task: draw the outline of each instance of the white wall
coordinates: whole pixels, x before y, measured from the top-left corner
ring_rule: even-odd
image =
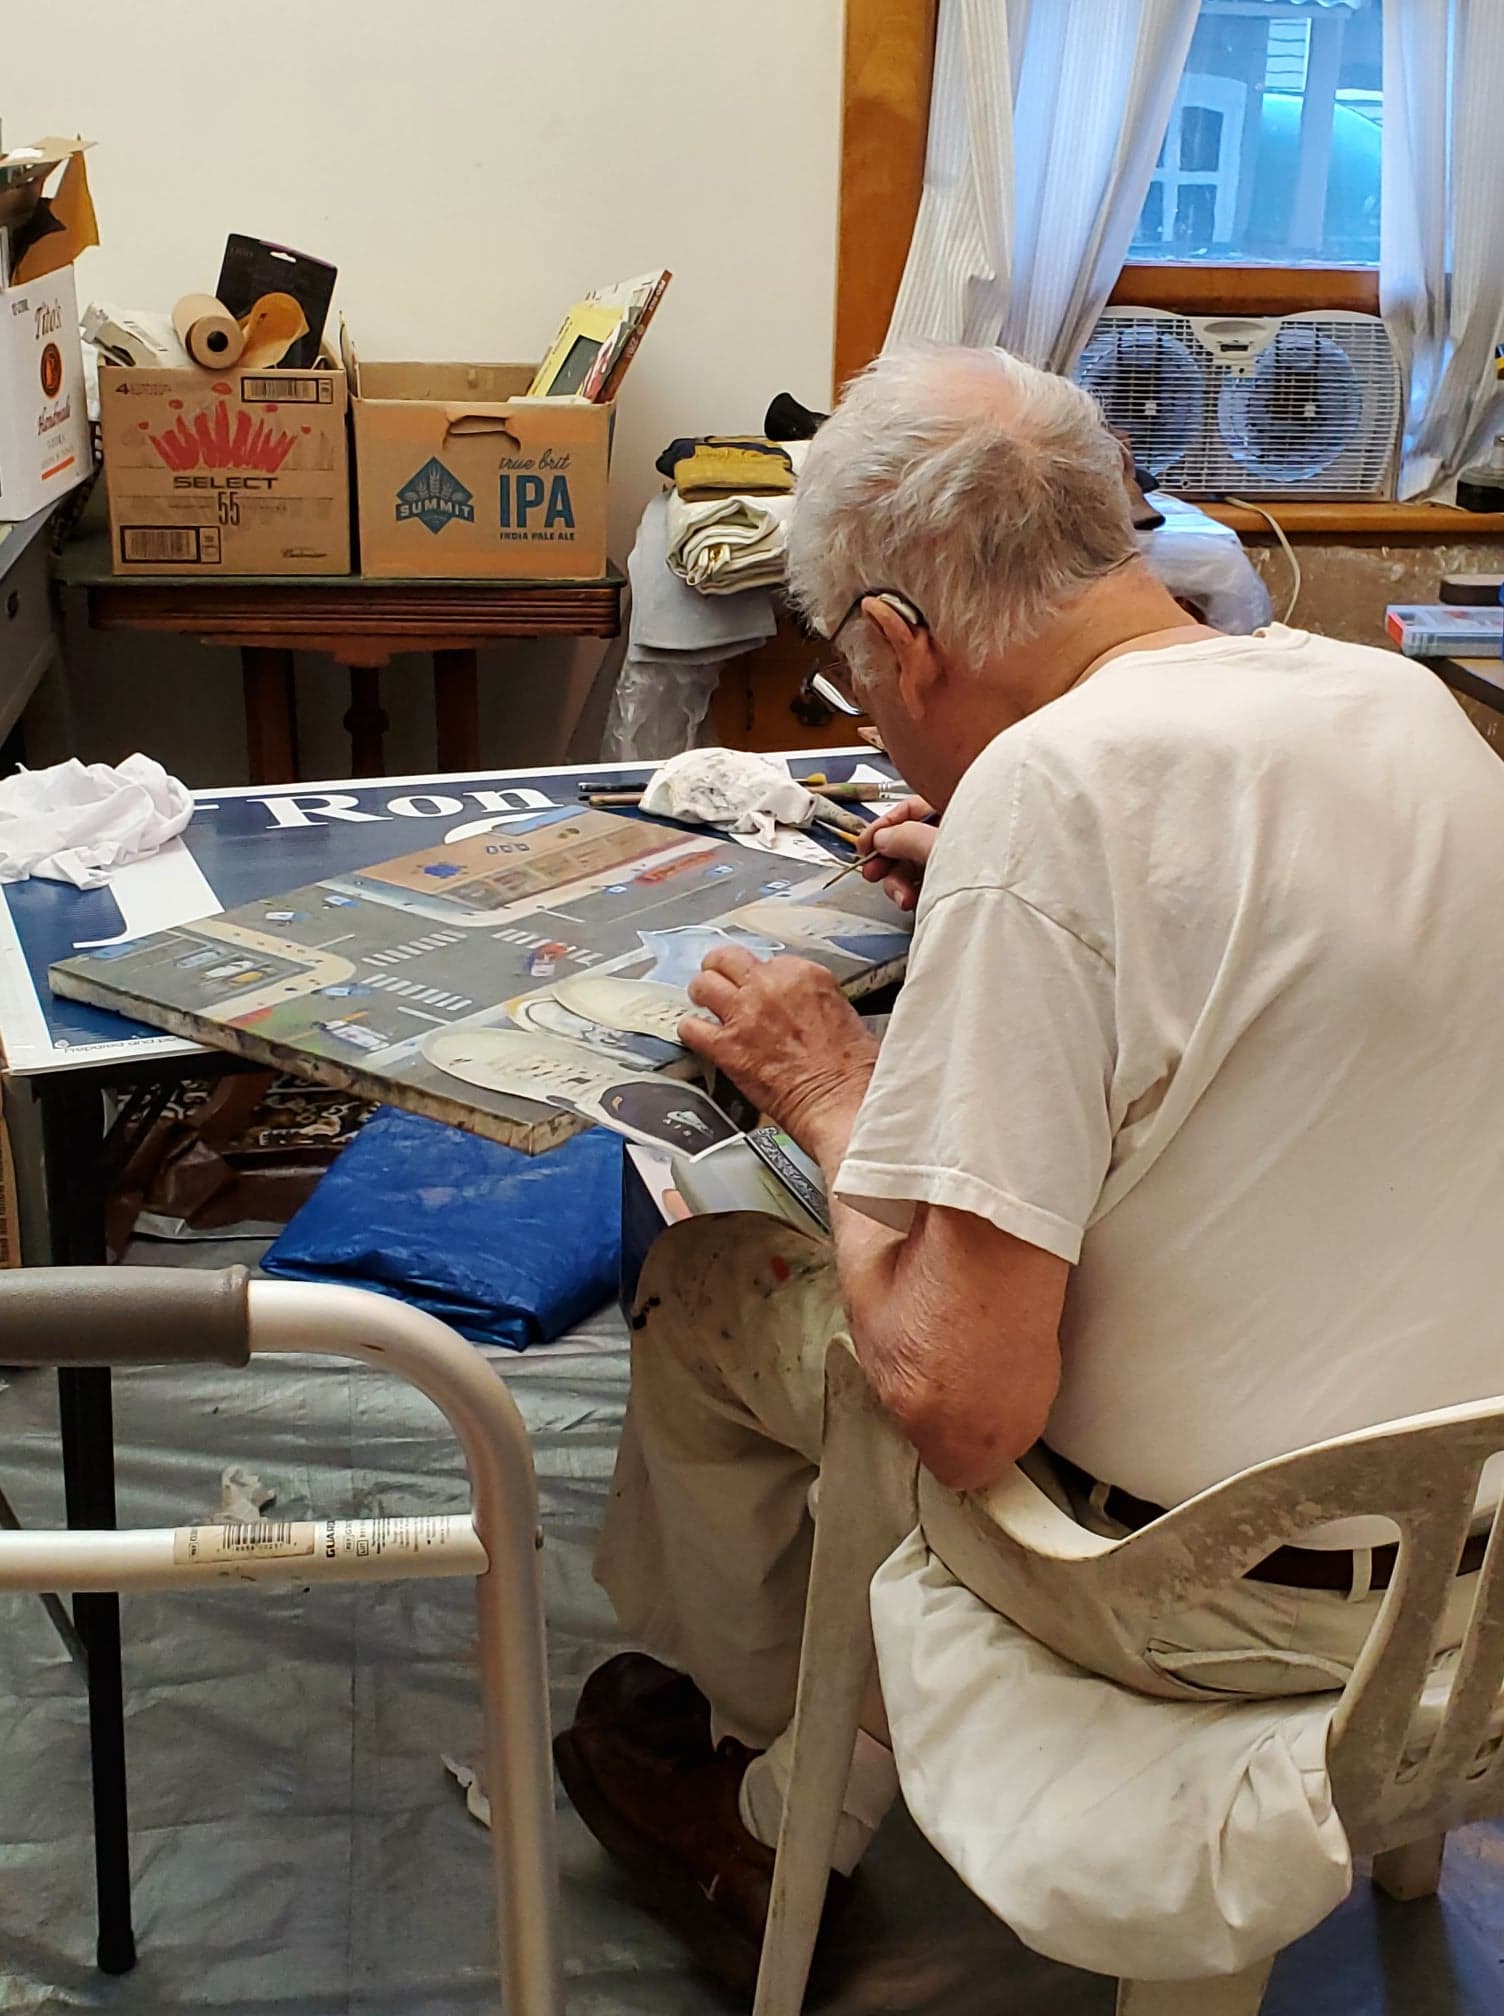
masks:
[[[183,292],[214,287],[226,232],[237,229],[295,245],[339,264],[337,297],[364,355],[529,360],[544,349],[565,306],[590,286],[664,263],[676,278],[622,394],[614,466],[613,549],[623,557],[661,446],[676,433],[753,429],[780,388],[818,406],[830,393],[840,109],[841,0],[316,0],[265,0],[227,13],[196,0],[51,0],[7,11],[3,54],[5,139],[78,130],[98,141],[89,166],[103,242],[79,264],[79,297],[166,308]],[[152,648],[149,657],[101,638],[70,643],[82,745],[94,756],[140,739],[202,781],[231,781],[243,766],[233,661]],[[567,733],[596,660],[590,651],[532,648],[488,665],[483,723],[488,761],[543,760]],[[419,667],[408,662],[387,675],[391,768],[422,767],[431,738]],[[301,675],[306,757],[323,770],[341,770],[340,681],[324,666]]]

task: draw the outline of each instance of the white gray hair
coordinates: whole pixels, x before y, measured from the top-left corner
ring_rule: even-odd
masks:
[[[967,665],[979,665],[1035,634],[1049,617],[1136,552],[1119,448],[1090,395],[1062,377],[1046,373],[999,349],[929,347],[886,354],[854,380],[812,443],[799,478],[788,542],[788,572],[793,597],[817,629],[827,636],[863,590],[896,589],[916,604],[940,647]]]

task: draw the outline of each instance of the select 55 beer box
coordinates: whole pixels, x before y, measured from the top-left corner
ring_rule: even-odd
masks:
[[[350,567],[347,381],[341,368],[213,372],[196,367],[176,370],[103,365],[100,371],[100,407],[114,571],[125,574],[291,575],[347,573]]]
[[[77,306],[73,270],[70,265],[37,280],[0,290],[0,522],[23,521],[85,479],[92,468]]]
[[[595,580],[606,572],[607,495],[613,409],[609,404],[523,398],[535,370],[528,365],[361,363],[346,337],[343,356],[351,388],[361,572],[372,577],[489,577]]]

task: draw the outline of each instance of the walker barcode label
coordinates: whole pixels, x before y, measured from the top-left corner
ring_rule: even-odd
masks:
[[[248,401],[278,401],[290,403],[332,403],[332,384],[325,379],[247,375],[242,378],[242,398]]]
[[[257,1522],[226,1522],[222,1529],[224,1545],[230,1550],[239,1552],[260,1551],[281,1551],[294,1541],[295,1527],[291,1521],[261,1521]]]
[[[121,527],[121,554],[124,561],[137,563],[196,564],[200,562],[200,528]]]
[[[379,1574],[381,1569],[362,1569],[353,1564],[382,1561],[386,1557],[447,1555],[460,1566],[447,1569],[441,1565],[431,1572],[482,1572],[486,1560],[468,1514],[303,1521],[269,1521],[197,1526],[176,1531],[173,1556],[175,1564],[212,1564],[230,1569],[256,1561],[316,1557],[345,1575]]]
[[[310,1557],[315,1553],[316,1529],[312,1522],[268,1521],[198,1526],[179,1530],[174,1539],[174,1563],[226,1563],[250,1559]]]

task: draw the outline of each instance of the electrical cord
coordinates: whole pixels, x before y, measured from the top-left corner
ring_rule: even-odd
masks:
[[[1285,532],[1271,512],[1258,503],[1228,494],[1226,503],[1252,511],[1264,519],[1274,534],[1288,561],[1291,575],[1291,590],[1281,621],[1289,623],[1302,592],[1303,578],[1299,560]]]

